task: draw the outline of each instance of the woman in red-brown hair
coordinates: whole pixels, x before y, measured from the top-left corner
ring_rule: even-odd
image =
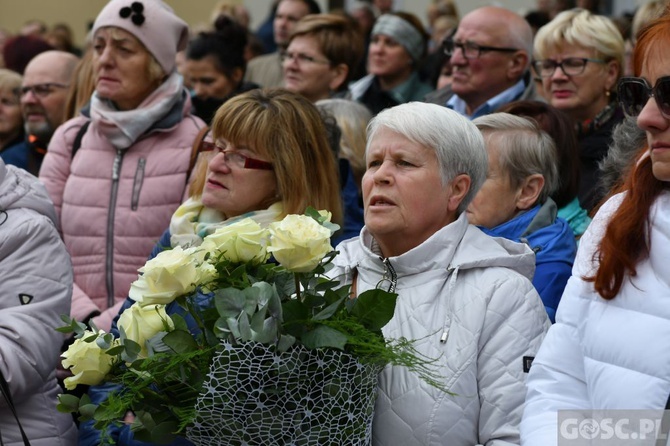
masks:
[[[637,117],[637,125],[646,132],[647,146],[640,154],[620,193],[613,196],[602,206],[582,239],[573,271],[558,309],[556,324],[551,328],[534,362],[527,381],[528,391],[521,429],[522,444],[554,445],[566,426],[558,427],[558,410],[645,409],[670,409],[670,222],[670,10],[639,33],[634,56],[635,77],[623,78],[618,85],[618,98],[626,114]],[[635,424],[628,424],[630,438],[652,438],[653,432],[635,432]],[[581,421],[576,418],[575,430]]]

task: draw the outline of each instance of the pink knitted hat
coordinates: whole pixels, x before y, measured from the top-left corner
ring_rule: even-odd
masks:
[[[92,31],[94,36],[98,29],[105,27],[118,27],[134,35],[147,49],[154,57],[168,75],[174,70],[176,53],[186,47],[188,40],[188,26],[182,19],[176,16],[173,10],[161,0],[110,0],[96,18]]]

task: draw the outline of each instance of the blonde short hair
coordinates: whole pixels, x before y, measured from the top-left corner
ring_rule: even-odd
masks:
[[[14,71],[7,69],[0,68],[0,91],[9,91],[15,93],[18,99],[20,95],[20,89],[22,85],[22,76]]]
[[[534,50],[536,59],[546,59],[555,51],[563,45],[572,45],[595,50],[596,56],[607,61],[613,60],[618,63],[620,75],[623,71],[625,47],[623,38],[613,21],[604,16],[595,14],[583,9],[573,9],[560,13],[550,22],[538,31],[535,38]]]

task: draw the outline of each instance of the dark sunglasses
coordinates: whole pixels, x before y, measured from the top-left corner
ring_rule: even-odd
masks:
[[[646,79],[638,77],[625,77],[620,79],[617,90],[618,98],[620,104],[625,114],[631,117],[637,117],[640,113],[647,103],[650,97],[654,98],[657,105],[663,116],[670,119],[670,76],[666,76],[658,79],[652,88]]]

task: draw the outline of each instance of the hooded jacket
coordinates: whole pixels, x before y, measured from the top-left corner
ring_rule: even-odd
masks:
[[[662,435],[668,433],[664,420],[661,428],[660,416],[669,399],[670,391],[670,277],[667,272],[670,255],[670,190],[660,194],[649,211],[650,256],[637,263],[635,277],[625,274],[619,293],[612,300],[604,300],[594,289],[593,283],[583,279],[594,275],[598,267],[598,259],[594,255],[613,215],[621,203],[624,194],[615,195],[602,206],[581,240],[572,275],[567,284],[557,316],[535,361],[528,379],[528,392],[522,425],[523,445],[548,446],[561,444],[557,425],[559,410],[572,410],[584,413],[584,418],[615,417],[610,427],[622,418],[637,416],[635,410],[656,410],[652,415],[647,411],[647,419],[658,416],[656,427]],[[660,444],[651,439],[653,430],[645,432],[648,442],[624,442],[625,438],[614,436],[609,442],[599,435],[599,430],[589,430],[595,437],[586,436],[564,443],[585,444],[593,437],[593,444]],[[629,431],[645,427],[632,420],[624,426],[625,434],[641,436],[645,430]],[[563,425],[561,432],[572,431],[572,425]],[[622,410],[618,414],[599,410]]]
[[[7,381],[18,416],[32,446],[63,446],[76,444],[76,429],[70,414],[59,413],[56,409],[57,397],[61,390],[57,383],[55,372],[63,339],[54,329],[63,325],[59,315],[69,313],[72,288],[72,270],[70,260],[56,227],[56,214],[44,188],[35,177],[0,160],[0,275],[2,282],[0,289],[0,371]],[[0,396],[0,434],[6,446],[23,446],[17,423],[6,400]]]
[[[145,262],[155,243],[169,223],[172,215],[184,198],[193,142],[204,123],[198,118],[190,115],[191,103],[185,90],[182,99],[158,122],[128,148],[116,150],[100,130],[98,122],[92,120],[81,141],[80,149],[73,158],[72,151],[74,140],[81,126],[88,120],[83,116],[68,121],[56,129],[40,172],[40,177],[53,201],[60,220],[64,242],[72,257],[75,283],[72,300],[72,316],[81,321],[100,312],[94,323],[100,328],[109,331],[112,320],[128,294],[130,284],[137,278],[137,271]]]
[[[536,256],[535,271],[532,282],[540,296],[551,321],[555,322],[555,313],[568,280],[571,274],[572,267],[576,253],[576,242],[572,231],[566,221],[557,217],[557,210],[555,202],[550,198],[542,205],[538,205],[510,220],[491,229],[481,228],[484,233],[496,237],[503,237],[513,241],[525,243],[532,249]]]
[[[414,346],[419,353],[436,360],[435,366],[443,376],[443,383],[454,395],[445,394],[422,381],[413,373],[401,367],[387,366],[381,374],[373,424],[373,446],[401,445],[406,446],[431,445],[470,446],[481,443],[490,446],[519,444],[519,426],[524,400],[524,368],[535,354],[550,324],[540,299],[530,281],[534,270],[534,255],[527,246],[502,239],[490,238],[468,223],[464,212],[456,221],[438,231],[422,244],[399,256],[383,259],[372,236],[364,226],[359,237],[345,241],[338,246],[340,253],[334,260],[335,268],[328,274],[350,284],[355,276],[357,292],[375,288],[383,278],[396,279],[398,298],[393,319],[381,330],[387,339],[407,338],[415,340]]]

